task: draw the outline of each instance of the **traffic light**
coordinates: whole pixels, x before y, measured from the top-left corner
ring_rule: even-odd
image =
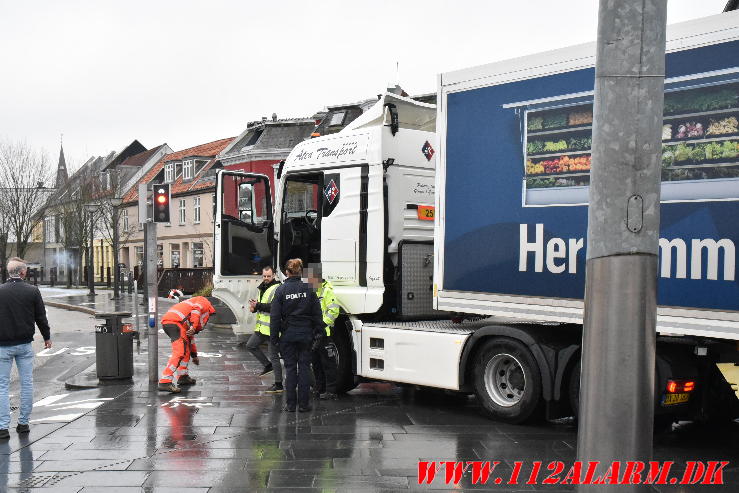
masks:
[[[170,188],[169,184],[161,184],[159,185],[154,185],[154,202],[153,206],[154,222],[170,223]]]

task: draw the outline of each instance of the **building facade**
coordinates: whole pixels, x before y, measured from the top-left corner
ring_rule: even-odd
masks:
[[[164,155],[149,172],[142,176],[137,183],[154,184],[170,184],[170,222],[157,225],[157,247],[160,268],[208,268],[213,266],[213,249],[215,185],[214,174],[221,165],[216,157],[234,138],[227,138]],[[138,274],[143,266],[144,258],[144,241],[143,226],[138,214],[138,186],[134,186],[124,197],[122,206],[122,229],[127,236],[126,241],[121,243],[121,258]]]

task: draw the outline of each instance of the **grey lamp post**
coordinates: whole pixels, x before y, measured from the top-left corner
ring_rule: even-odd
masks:
[[[118,299],[120,290],[119,279],[119,271],[118,267],[119,259],[119,226],[120,228],[119,219],[119,208],[122,202],[122,198],[116,197],[108,200],[113,208],[112,226],[113,258],[114,290],[113,299]]]
[[[100,205],[93,203],[89,203],[84,205],[85,210],[90,214],[90,236],[88,244],[88,280],[89,296],[95,296],[94,279],[94,267],[93,260],[94,242],[93,244],[94,236],[94,215]]]

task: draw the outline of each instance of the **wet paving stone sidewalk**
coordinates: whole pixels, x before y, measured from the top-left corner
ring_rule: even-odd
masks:
[[[202,365],[190,367],[198,383],[179,395],[160,393],[140,376],[129,386],[108,386],[72,393],[69,398],[93,399],[98,405],[65,425],[36,424],[28,438],[19,439],[12,429],[11,440],[0,445],[0,491],[102,493],[213,493],[267,491],[365,492],[388,491],[470,491],[484,489],[499,491],[573,491],[573,485],[526,485],[532,461],[571,463],[575,459],[576,427],[571,421],[515,426],[488,420],[480,415],[473,398],[436,391],[401,388],[386,383],[366,383],[336,401],[314,401],[311,413],[281,413],[283,396],[266,394],[273,376],[258,377],[260,366],[230,332],[206,330],[197,339]],[[714,430],[688,425],[655,438],[655,460],[732,460],[724,475],[727,485],[702,487],[705,492],[739,491],[739,424]],[[432,484],[418,484],[418,461],[500,460],[499,464],[487,485],[474,484],[467,473],[456,487],[445,483],[442,469]],[[517,460],[526,462],[518,485],[493,484],[495,476],[508,480]],[[169,354],[168,340],[160,333],[159,360],[161,367]],[[658,487],[655,491],[702,491],[697,487]],[[146,361],[146,341],[143,337],[142,353],[135,355],[139,364]]]

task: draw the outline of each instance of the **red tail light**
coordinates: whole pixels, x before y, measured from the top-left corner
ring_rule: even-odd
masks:
[[[692,392],[695,388],[695,382],[686,380],[668,380],[666,390],[669,393],[683,393]]]

